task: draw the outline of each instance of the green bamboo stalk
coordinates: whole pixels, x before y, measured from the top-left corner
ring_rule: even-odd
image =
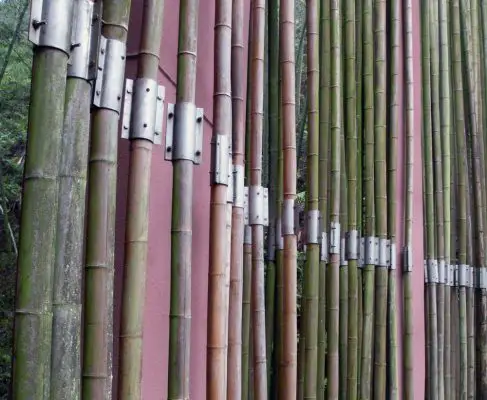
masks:
[[[119,389],[118,394],[119,399],[142,399],[142,357],[143,335],[143,321],[145,297],[149,227],[149,205],[152,151],[153,141],[138,138],[130,141],[130,164],[126,215],[125,254],[122,300],[122,318],[120,330],[120,356],[118,385]],[[150,79],[157,82],[159,63],[159,55],[163,24],[163,11],[164,3],[160,0],[146,0],[144,4],[143,25],[140,46],[146,53],[139,55],[137,79]]]
[[[339,277],[340,252],[338,243],[332,243],[333,239],[339,242],[340,238],[335,228],[339,223],[340,202],[341,142],[342,121],[341,70],[342,57],[341,50],[342,37],[341,30],[341,0],[331,0],[330,18],[331,22],[330,28],[331,46],[331,76],[330,81],[331,95],[330,102],[331,108],[330,123],[331,147],[330,210],[331,235],[335,234],[334,239],[330,237],[330,262],[327,272],[328,313],[327,318],[328,333],[327,376],[327,399],[337,399],[339,395]]]
[[[320,110],[319,114],[320,122],[319,151],[319,207],[322,220],[322,227],[325,232],[329,232],[329,211],[328,207],[329,165],[330,135],[330,62],[330,0],[321,0],[320,5],[320,14],[321,18],[320,25]],[[326,263],[325,256],[323,253],[320,258],[319,287],[319,314],[318,337],[318,364],[317,377],[318,381],[317,398],[324,399],[326,392],[326,354],[327,350],[326,333],[327,294],[326,285]]]
[[[116,196],[119,123],[119,112],[109,109],[99,108],[92,111],[92,127],[89,162],[89,171],[87,217],[85,276],[84,331],[83,377],[82,386],[83,399],[104,398],[112,398],[113,323],[114,250],[115,240]],[[131,4],[131,0],[118,1],[104,1],[102,18],[104,22],[102,33],[105,37],[126,43],[129,17]]]
[[[399,2],[391,2],[390,11],[391,36],[390,47],[390,64],[389,83],[390,87],[389,102],[390,117],[389,121],[390,125],[390,137],[388,141],[387,176],[388,177],[387,186],[388,215],[387,224],[388,235],[391,243],[391,264],[389,272],[388,287],[387,323],[388,351],[389,355],[387,365],[387,374],[389,383],[387,387],[387,397],[391,399],[397,399],[399,396],[398,381],[398,359],[397,316],[397,272],[396,274],[397,265],[392,264],[396,258],[392,257],[396,249],[396,236],[397,182],[397,165],[398,143],[399,115],[399,100],[398,85],[399,65],[398,61],[399,55],[400,37],[400,22],[399,18],[400,6]]]
[[[268,248],[268,267],[266,277],[266,339],[268,367],[268,396],[275,392],[275,379],[277,372],[277,365],[275,361],[276,345],[275,335],[276,331],[275,324],[277,320],[276,315],[276,302],[277,260],[276,253],[278,249],[276,237],[277,215],[279,208],[278,198],[279,176],[278,166],[279,146],[279,124],[278,120],[279,108],[279,0],[271,0],[268,4],[269,10],[268,14],[269,44],[268,70],[269,84],[268,108],[269,130],[269,213]]]
[[[307,208],[310,221],[313,216],[318,223],[319,203],[319,88],[320,79],[319,72],[319,5],[318,0],[307,0],[306,14],[307,36],[307,56],[308,130],[307,175],[308,179],[307,192]],[[318,331],[318,317],[320,247],[318,237],[314,238],[308,236],[306,251],[305,282],[306,293],[305,298],[306,318],[303,322],[305,326],[305,338],[304,399],[316,399],[317,393]]]
[[[356,37],[355,26],[356,22],[355,1],[348,0],[346,4],[345,13],[345,84],[346,116],[345,123],[347,150],[348,205],[348,219],[347,224],[350,237],[355,233],[358,239],[357,208],[357,171],[358,167],[357,130],[356,110],[357,106],[356,91]],[[357,308],[358,296],[358,251],[357,254],[347,254],[348,266],[348,305],[347,316],[348,320],[347,347],[347,369],[346,398],[351,400],[357,398],[358,364],[358,350],[357,346],[358,334],[358,312]]]
[[[173,165],[172,220],[171,231],[171,289],[170,314],[168,400],[184,398],[189,397],[190,377],[191,307],[191,263],[192,231],[193,175],[193,162],[189,160],[174,160]],[[181,0],[180,4],[176,102],[194,104],[196,87],[196,61],[199,0]]]
[[[363,75],[364,79],[363,94],[364,107],[363,118],[365,157],[363,176],[365,194],[364,227],[364,235],[366,239],[375,236],[374,175],[374,75],[373,62],[374,58],[373,35],[373,0],[366,0],[363,5]],[[363,273],[364,294],[363,299],[363,328],[361,360],[360,397],[365,400],[371,399],[372,381],[373,326],[374,316],[374,295],[375,265],[366,264]]]
[[[299,42],[296,57],[296,68],[295,72],[296,76],[296,89],[295,93],[296,97],[296,117],[297,121],[302,121],[301,115],[307,115],[306,111],[307,107],[306,103],[303,108],[301,106],[301,98],[302,78],[302,74],[304,58],[305,41],[307,28],[307,24],[303,22],[303,26],[299,35]],[[300,141],[300,148],[301,146],[301,139]]]
[[[431,4],[430,15],[430,20],[431,75],[432,115],[433,153],[434,173],[435,201],[436,233],[436,257],[439,268],[444,264],[445,247],[444,222],[443,185],[442,164],[443,166],[443,149],[442,147],[444,140],[441,123],[440,84],[439,32],[438,0],[433,0]],[[430,300],[436,302],[437,317],[436,332],[434,330],[436,325],[432,324],[432,361],[433,365],[432,376],[432,390],[431,395],[436,395],[440,399],[444,399],[443,371],[444,367],[443,360],[444,332],[444,283],[437,281],[436,284],[436,299],[434,299],[434,291],[431,290]],[[434,309],[432,305],[430,309],[432,313]],[[432,286],[436,282],[429,282]]]
[[[339,386],[340,390],[339,399],[347,399],[347,393],[348,359],[347,355],[348,337],[348,300],[349,292],[348,287],[349,283],[348,272],[348,262],[345,251],[346,236],[345,229],[348,225],[348,210],[346,206],[340,207],[340,225],[345,228],[341,231],[340,261],[339,280],[339,310],[347,310],[347,312],[340,312],[339,319],[339,352],[340,356],[339,365]],[[340,178],[340,200],[343,204],[348,206],[348,187],[346,165],[345,129],[342,129],[341,137]],[[344,125],[344,118],[342,118],[342,128]],[[344,94],[342,89],[342,99]]]
[[[467,154],[465,136],[465,121],[463,83],[461,43],[460,18],[460,7],[459,0],[452,0],[452,56],[454,97],[455,103],[455,125],[456,137],[458,181],[457,187],[458,219],[458,263],[464,266],[467,262]],[[459,319],[458,323],[459,337],[459,357],[458,385],[460,398],[466,398],[467,392],[468,369],[467,368],[467,338],[466,315],[466,288],[462,286],[458,288],[459,304]]]
[[[53,321],[53,294],[59,295],[59,275],[52,277],[56,272],[56,243],[59,197],[58,170],[62,146],[63,128],[68,54],[63,49],[37,45],[34,49],[26,156],[24,169],[22,207],[20,222],[19,253],[17,268],[17,284],[12,376],[12,396],[16,399],[46,399],[50,397],[51,348]],[[68,24],[66,29],[59,33],[68,50],[71,29]],[[73,1],[67,3],[63,17],[71,21]]]
[[[451,127],[451,99],[450,68],[448,20],[448,9],[446,0],[440,0],[439,8],[440,30],[440,83],[441,121],[443,181],[444,227],[444,259],[443,274],[440,270],[440,277],[447,278],[446,272],[450,266],[451,244],[451,190],[450,186],[451,182],[451,151],[450,147]],[[450,336],[449,332],[451,318],[450,311],[451,302],[450,297],[450,288],[445,280],[439,284],[443,287],[444,294],[443,349],[443,358],[439,358],[440,365],[443,365],[443,375],[438,376],[443,388],[443,393],[439,390],[445,399],[450,398],[450,391],[448,386],[451,378],[450,369]],[[441,288],[439,294],[441,297]]]
[[[384,0],[374,2],[374,52],[375,56],[374,81],[374,154],[376,230],[380,242],[387,240],[387,177],[386,154],[387,107],[386,88],[387,84],[386,27],[386,4]],[[381,264],[383,260],[379,260],[378,268],[375,274],[375,322],[374,337],[375,341],[374,350],[374,398],[378,400],[386,398],[386,355],[387,333],[387,300],[388,272],[386,263]]]

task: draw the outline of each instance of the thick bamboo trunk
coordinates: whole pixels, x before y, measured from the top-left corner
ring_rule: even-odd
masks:
[[[297,392],[297,321],[296,298],[297,274],[297,240],[293,220],[293,208],[296,195],[296,155],[295,106],[295,61],[294,38],[294,0],[281,0],[280,11],[280,61],[282,78],[281,101],[281,106],[283,130],[282,146],[283,156],[283,212],[282,233],[284,238],[283,261],[283,322],[282,367],[280,377],[282,399],[295,400]]]
[[[83,384],[82,391],[84,399],[103,398],[112,398],[113,326],[114,249],[115,239],[116,198],[119,115],[117,111],[106,108],[97,108],[92,112],[91,143],[89,161],[88,201],[87,206],[87,229],[85,271],[84,336],[84,345],[83,364]],[[104,22],[102,33],[106,38],[120,41],[125,45],[127,34],[130,5],[130,0],[121,1],[104,1],[102,18]]]
[[[171,289],[170,312],[169,365],[168,400],[174,400],[189,397],[190,377],[191,301],[192,237],[193,181],[193,161],[184,159],[173,160],[172,222],[171,227]],[[196,66],[199,0],[180,0],[179,27],[179,40],[178,47],[176,104],[184,105],[190,108],[194,107],[196,86]],[[224,221],[227,215],[223,213]]]
[[[56,270],[56,243],[59,197],[58,168],[61,157],[66,85],[66,77],[71,26],[69,22],[59,31],[60,41],[64,47],[57,48],[44,46],[35,46],[33,60],[27,143],[23,182],[22,207],[20,222],[19,253],[17,268],[17,285],[12,375],[12,396],[17,399],[41,399],[50,397],[51,347],[53,323],[53,294],[58,298],[58,277],[56,273],[53,292],[53,275]],[[63,17],[71,21],[73,6],[73,1],[66,1]]]
[[[224,177],[218,175],[224,171],[217,170],[222,166],[217,162],[226,163],[229,169],[229,162],[231,137],[229,137],[232,130],[232,98],[231,93],[232,85],[231,76],[232,2],[226,1],[217,1],[215,7],[215,26],[214,63],[215,67],[213,107],[212,168],[212,178],[210,208],[210,253],[208,303],[208,333],[207,356],[207,398],[224,398],[227,392],[226,384],[227,370],[227,324],[228,308],[227,273],[226,269],[229,246],[222,246],[227,240],[227,192],[230,188],[228,175]]]
[[[142,399],[142,358],[143,336],[143,321],[145,298],[149,227],[149,204],[152,154],[153,141],[140,138],[131,138],[130,149],[130,166],[128,183],[127,198],[125,242],[125,255],[122,300],[122,318],[120,330],[120,356],[118,385],[119,389],[118,395],[120,399]],[[159,54],[163,24],[163,0],[145,0],[140,48],[144,51],[139,55],[137,80],[149,80],[157,82],[159,63]],[[132,130],[137,129],[136,125],[132,126]],[[150,90],[149,86],[143,90]]]
[[[231,266],[230,277],[230,294],[228,328],[227,392],[227,399],[232,400],[240,400],[242,395],[242,380],[243,374],[242,365],[243,301],[243,254],[244,232],[244,207],[240,202],[234,202],[232,210]],[[246,118],[244,94],[245,84],[243,77],[245,64],[244,41],[244,0],[233,0],[232,9],[231,78],[232,100],[232,143],[234,175],[244,174],[245,140],[245,128]],[[234,190],[243,190],[243,181],[236,180]]]
[[[75,73],[68,68],[68,78],[66,84],[66,94],[64,110],[64,127],[61,142],[61,152],[59,168],[59,204],[57,226],[56,259],[54,269],[53,292],[53,330],[51,360],[51,398],[67,397],[78,400],[81,395],[81,376],[82,288],[84,261],[86,189],[87,178],[90,126],[91,85],[87,78]],[[94,3],[75,2],[75,5],[79,24],[91,24]],[[89,36],[80,43],[81,51],[91,46]],[[80,19],[86,16],[86,20]]]

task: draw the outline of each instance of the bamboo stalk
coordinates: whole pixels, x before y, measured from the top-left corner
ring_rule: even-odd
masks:
[[[228,400],[238,400],[242,399],[243,362],[242,358],[243,338],[243,256],[244,236],[244,205],[234,202],[232,212],[231,260],[228,333],[227,396]],[[245,128],[246,116],[244,95],[245,83],[243,78],[244,70],[244,4],[243,0],[233,0],[232,9],[231,66],[232,114],[232,147],[234,172],[238,174],[238,169],[244,169],[245,146]],[[241,185],[236,180],[235,185]],[[241,186],[235,190],[242,190]]]
[[[261,171],[262,167],[262,146],[264,67],[265,12],[265,0],[254,0],[253,7],[253,25],[252,30],[253,38],[251,50],[252,57],[251,66],[251,122],[250,163],[250,185],[258,190],[262,183]],[[250,222],[252,232],[252,310],[254,365],[254,396],[256,400],[261,400],[267,397],[266,347],[265,340],[265,308],[264,285],[264,260],[263,247],[264,235],[262,221],[252,221],[251,215]],[[250,209],[252,209],[253,196],[250,196]]]
[[[387,172],[388,180],[387,184],[388,208],[387,230],[391,245],[391,263],[389,272],[388,287],[388,294],[387,317],[388,325],[387,330],[389,358],[387,364],[387,375],[389,383],[387,387],[387,396],[391,399],[397,399],[399,396],[398,379],[398,362],[397,313],[397,265],[393,265],[394,259],[392,256],[396,249],[396,234],[397,230],[396,223],[397,195],[397,165],[398,143],[399,115],[399,94],[398,90],[399,62],[400,31],[401,25],[400,16],[400,4],[397,2],[391,2],[390,11],[391,30],[390,53],[390,63],[389,84],[391,88],[389,98],[389,108],[390,138],[388,138],[388,145]]]
[[[465,125],[462,63],[460,21],[460,9],[459,0],[452,0],[452,52],[453,82],[455,99],[455,124],[457,153],[458,187],[457,191],[458,215],[458,261],[460,265],[465,265],[467,261],[467,159],[467,154],[465,136]],[[467,361],[467,346],[466,309],[466,290],[463,286],[458,288],[459,304],[459,319],[458,323],[459,337],[459,368],[458,385],[460,398],[465,398],[467,394],[467,382],[468,378]]]
[[[372,238],[375,234],[374,169],[374,77],[373,62],[374,58],[373,35],[373,4],[372,0],[366,0],[363,5],[363,73],[364,81],[363,85],[364,107],[363,119],[365,158],[363,177],[365,196],[364,221],[364,238]],[[363,330],[361,360],[360,397],[365,400],[371,398],[372,372],[374,304],[375,265],[365,263],[363,274],[364,293],[363,298]]]
[[[53,294],[53,328],[51,359],[51,398],[67,397],[79,400],[81,393],[81,340],[82,286],[84,261],[85,209],[90,127],[91,85],[88,80],[70,73],[68,67],[64,112],[64,124],[61,142],[61,152],[59,168],[59,205],[57,221],[56,261],[54,267]],[[93,3],[76,2],[75,7],[79,18],[93,12]],[[90,46],[90,37],[79,45],[85,48]]]
[[[210,255],[208,301],[208,333],[207,356],[207,398],[224,398],[227,392],[226,382],[227,364],[227,328],[228,292],[226,286],[226,271],[228,252],[227,246],[221,246],[227,239],[227,194],[229,182],[217,177],[218,171],[213,171],[210,206]],[[228,151],[223,144],[219,145],[218,141],[226,138],[227,143],[231,143],[229,133],[232,129],[232,97],[231,92],[232,86],[231,75],[232,3],[227,1],[217,1],[215,7],[215,57],[214,61],[215,71],[214,83],[212,157],[214,168],[218,168],[217,161],[221,154]]]
[[[318,223],[319,201],[319,86],[320,79],[319,72],[319,5],[318,0],[307,0],[306,7],[307,43],[307,82],[308,94],[307,98],[308,114],[308,136],[307,169],[308,173],[307,202],[309,221],[314,217]],[[305,327],[305,338],[304,399],[316,399],[317,391],[318,335],[318,317],[320,247],[318,237],[314,238],[308,236],[306,251],[305,282],[306,293],[304,306],[307,310],[304,321]]]
[[[321,0],[320,5],[320,70],[319,74],[320,78],[320,89],[319,96],[320,108],[319,115],[320,123],[319,146],[319,207],[322,220],[322,227],[325,232],[329,232],[328,197],[329,176],[330,126],[330,24],[330,0]],[[324,400],[326,392],[326,354],[327,350],[326,331],[327,295],[326,284],[326,263],[325,256],[323,253],[320,258],[319,286],[318,359],[317,377],[318,381],[317,397]]]
[[[327,269],[327,288],[328,300],[327,331],[328,343],[327,366],[327,399],[337,399],[339,394],[339,342],[339,275],[340,253],[339,244],[332,241],[339,241],[340,237],[336,229],[339,223],[340,201],[340,169],[342,117],[341,78],[341,44],[342,40],[341,29],[341,7],[340,0],[331,0],[330,23],[331,52],[331,71],[330,86],[331,90],[330,97],[331,112],[330,119],[331,150],[330,204],[330,218],[331,230],[335,235],[333,240],[330,234],[330,263]]]
[[[443,272],[440,271],[440,287],[443,286],[444,295],[443,348],[443,358],[439,358],[439,364],[443,366],[443,374],[439,376],[440,385],[443,389],[439,392],[445,399],[450,398],[450,391],[448,387],[451,378],[450,369],[450,337],[449,333],[450,329],[450,307],[451,303],[450,296],[450,289],[445,280],[450,263],[451,247],[450,236],[451,238],[451,191],[450,187],[451,181],[450,139],[451,135],[451,105],[450,92],[451,94],[450,75],[449,38],[448,25],[448,12],[446,0],[440,0],[439,8],[440,30],[440,91],[442,151],[443,181],[444,227],[444,261]],[[441,288],[439,294],[441,297]],[[443,275],[443,283],[441,281]]]
[[[92,127],[89,162],[89,169],[85,272],[84,341],[82,394],[84,399],[103,398],[112,398],[113,327],[114,248],[115,240],[116,197],[119,115],[117,111],[99,107],[92,112]],[[104,22],[102,34],[107,38],[118,40],[125,44],[127,37],[128,24],[131,1],[127,0],[122,2],[111,0],[104,1],[102,18]]]
[[[12,397],[18,399],[41,399],[50,397],[51,350],[53,315],[53,293],[58,298],[59,269],[55,267],[56,259],[56,231],[58,216],[59,196],[58,169],[63,141],[63,128],[68,54],[60,48],[41,46],[34,47],[26,155],[23,182],[22,207],[20,220],[19,255],[17,263],[17,283],[12,375]],[[63,17],[71,21],[73,1],[66,3]],[[64,31],[59,33],[67,45],[70,39],[71,29],[69,24]],[[56,273],[54,283],[52,276]]]
[[[296,196],[296,173],[295,86],[294,13],[294,0],[282,0],[280,8],[280,35],[281,41],[280,62],[282,78],[281,105],[283,132],[282,146],[283,154],[283,227],[284,244],[283,257],[283,316],[282,373],[281,380],[283,399],[295,400],[297,392],[296,374],[297,370],[297,328],[296,297],[297,275],[297,240],[292,221],[289,218]]]
[[[384,242],[387,238],[387,177],[386,154],[387,106],[386,88],[387,84],[386,25],[386,4],[383,0],[374,2],[374,53],[375,57],[374,80],[374,154],[376,227],[376,231],[380,241]],[[378,400],[386,398],[386,355],[387,333],[387,299],[388,277],[387,264],[379,260],[378,268],[375,274],[375,323],[374,336],[375,340],[374,351],[374,398]]]
[[[413,176],[414,106],[413,51],[412,24],[412,7],[411,0],[405,0],[404,17],[405,49],[405,74],[406,94],[405,98],[406,106],[406,143],[405,147],[406,181],[405,206],[406,210],[405,217],[405,237],[406,251],[411,255],[412,247],[413,217]],[[403,362],[404,380],[404,399],[409,400],[413,398],[414,385],[413,380],[413,359],[412,338],[413,334],[412,297],[412,278],[411,273],[413,266],[411,265],[403,276],[404,320],[404,358]]]
[[[143,321],[145,297],[149,227],[149,204],[152,150],[153,142],[149,140],[137,138],[130,141],[130,163],[126,217],[127,224],[125,236],[125,264],[123,281],[122,304],[122,318],[120,332],[120,340],[119,389],[118,395],[120,399],[142,399],[142,365]],[[159,64],[159,53],[163,24],[163,0],[146,0],[144,4],[143,25],[140,46],[143,52],[139,57],[137,78],[157,81]]]
[[[172,220],[171,229],[171,290],[170,313],[169,362],[168,400],[189,397],[190,375],[191,309],[192,225],[193,185],[193,162],[189,160],[174,160],[173,165]],[[180,4],[176,102],[194,105],[196,86],[196,61],[199,0],[181,0]]]
[[[276,342],[275,338],[276,332],[276,303],[276,291],[278,260],[275,254],[278,250],[276,233],[277,219],[277,210],[279,209],[278,196],[279,175],[278,166],[279,144],[279,124],[278,120],[279,108],[279,0],[273,0],[268,2],[268,32],[269,47],[268,64],[269,94],[268,99],[269,143],[269,211],[268,248],[267,254],[268,260],[268,268],[266,274],[266,337],[268,369],[268,395],[272,396],[275,391],[275,386],[277,371],[276,356]]]

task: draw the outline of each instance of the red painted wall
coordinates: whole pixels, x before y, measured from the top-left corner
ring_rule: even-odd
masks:
[[[191,376],[191,399],[202,400],[206,397],[205,371],[206,367],[207,300],[209,211],[210,190],[209,183],[210,142],[212,125],[214,0],[200,0],[196,103],[198,107],[203,107],[205,112],[203,163],[195,167],[194,186],[192,305]],[[156,146],[153,153],[151,177],[149,244],[143,354],[143,400],[167,399],[167,373],[170,279],[170,238],[172,171],[172,164],[164,160],[164,146]],[[415,269],[413,273],[415,292],[413,298],[414,326],[415,398],[424,398],[425,358],[423,275],[423,229],[421,143],[421,89],[419,0],[412,0],[413,8],[414,32],[415,132],[414,183],[415,187],[413,229]],[[166,0],[159,77],[159,83],[166,87],[166,102],[174,102],[176,90],[177,50],[179,0]],[[128,141],[119,140],[119,161],[116,260],[115,338],[117,338],[120,318],[121,281],[123,269],[125,213],[128,170]],[[133,0],[128,45],[127,77],[133,78],[136,71],[137,56],[142,18],[142,0]],[[404,154],[399,150],[398,167],[398,207],[397,211],[398,231],[398,254],[404,243],[404,229],[401,222],[404,217]],[[118,353],[118,345],[115,339],[114,360],[114,398],[116,398]],[[398,268],[398,302],[402,306],[401,274]],[[404,139],[404,121],[402,113],[399,134],[400,144]],[[399,337],[401,337],[401,320],[399,319]],[[245,12],[248,17],[249,9],[248,3]],[[244,38],[249,34],[246,26]],[[400,94],[405,89],[401,83]]]

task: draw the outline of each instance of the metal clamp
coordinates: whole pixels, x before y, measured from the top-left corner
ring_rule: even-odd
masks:
[[[229,163],[228,168],[228,175],[227,196],[227,202],[228,204],[232,204],[234,199],[234,179],[233,168],[232,159],[233,158],[229,157],[228,162]]]
[[[365,247],[364,252],[364,264],[367,265],[377,265],[379,261],[378,255],[378,251],[379,241],[377,237],[366,237],[364,243]]]
[[[383,238],[379,238],[378,241],[378,261],[377,266],[382,267],[389,267],[390,265],[390,241],[387,239]]]
[[[244,211],[244,221],[245,225],[249,225],[249,188],[245,186],[244,189],[244,205],[243,203]]]
[[[468,286],[471,288],[475,288],[475,273],[477,268],[471,266],[469,272]]]
[[[201,163],[203,142],[203,108],[197,108],[193,103],[187,102],[181,102],[176,104],[168,104],[167,111],[166,137],[165,148],[165,159],[169,161],[188,160],[197,165]]]
[[[161,140],[163,119],[163,106],[165,91],[164,86],[158,86],[155,80],[144,78],[139,78],[133,84],[133,90],[129,90],[131,85],[127,79],[126,86],[126,90],[124,103],[123,122],[122,138],[129,139],[144,139],[150,141],[155,144],[161,144]],[[133,98],[130,98],[133,93]]]
[[[307,214],[307,244],[319,244],[320,226],[320,215],[319,210],[309,210]]]
[[[55,48],[64,52],[69,55],[71,47],[71,26],[73,15],[73,0],[31,0],[30,8],[29,39],[34,45],[41,47],[48,47]]]
[[[487,268],[485,267],[481,267],[476,270],[478,270],[478,274],[477,287],[480,289],[487,289]]]
[[[79,0],[75,1],[72,26],[70,56],[68,63],[67,76],[88,80],[96,79],[97,73],[97,62],[99,49],[101,28],[101,15],[102,1],[93,2],[92,0]]]
[[[282,233],[282,222],[280,218],[277,218],[276,220],[275,231],[275,245],[278,250],[283,250],[284,248],[284,243]]]
[[[268,190],[261,186],[250,186],[249,191],[249,225],[259,225],[268,226]]]
[[[358,246],[359,239],[358,232],[357,230],[353,230],[351,231],[346,233],[346,258],[349,260],[357,260],[359,257],[359,244]]]
[[[234,187],[233,194],[233,202],[235,207],[244,208],[244,196],[245,198],[244,187],[245,169],[243,165],[234,165],[233,168]]]
[[[93,105],[99,108],[109,109],[120,113],[125,72],[126,54],[126,47],[124,43],[120,41],[112,39],[108,39],[101,37],[99,54],[98,59],[98,72],[94,87]]]
[[[448,270],[448,285],[452,287],[455,286],[455,265],[450,264],[450,265],[447,266]]]
[[[404,247],[403,254],[403,271],[406,272],[412,272],[413,264],[412,250],[411,246],[408,245]]]
[[[439,284],[438,261],[434,259],[428,259],[427,261],[427,265],[428,283],[432,283]]]
[[[339,222],[331,222],[330,227],[330,234],[329,253],[332,254],[340,254],[341,234],[341,230],[340,232],[341,227]]]
[[[294,207],[294,199],[283,199],[282,222],[282,232],[283,236],[294,235],[295,233]]]
[[[326,263],[328,263],[329,259],[329,248],[328,237],[327,232],[323,231],[321,234],[320,256],[320,261],[322,261]]]
[[[390,270],[396,270],[397,266],[397,254],[396,243],[391,242],[390,247],[390,261],[389,266]]]
[[[428,283],[428,277],[427,264],[426,260],[423,260],[424,277],[424,282],[427,283]]]
[[[469,287],[470,283],[469,281],[470,279],[470,269],[468,265],[464,264],[460,264],[459,266],[458,264],[457,277],[457,283],[459,287]]]
[[[348,260],[346,256],[346,241],[345,237],[342,237],[340,241],[341,244],[340,249],[340,266],[345,267],[343,266],[348,266]]]
[[[252,230],[250,226],[249,225],[245,225],[244,230],[244,244],[249,245],[253,244],[252,243]]]
[[[229,169],[231,157],[231,146],[228,135],[217,134],[213,136],[211,144],[212,148],[211,165],[210,176],[211,174],[211,184],[229,185],[230,172]]]
[[[365,259],[365,238],[361,237],[360,240],[359,258],[359,262],[358,264],[359,268],[363,268],[364,267]]]

